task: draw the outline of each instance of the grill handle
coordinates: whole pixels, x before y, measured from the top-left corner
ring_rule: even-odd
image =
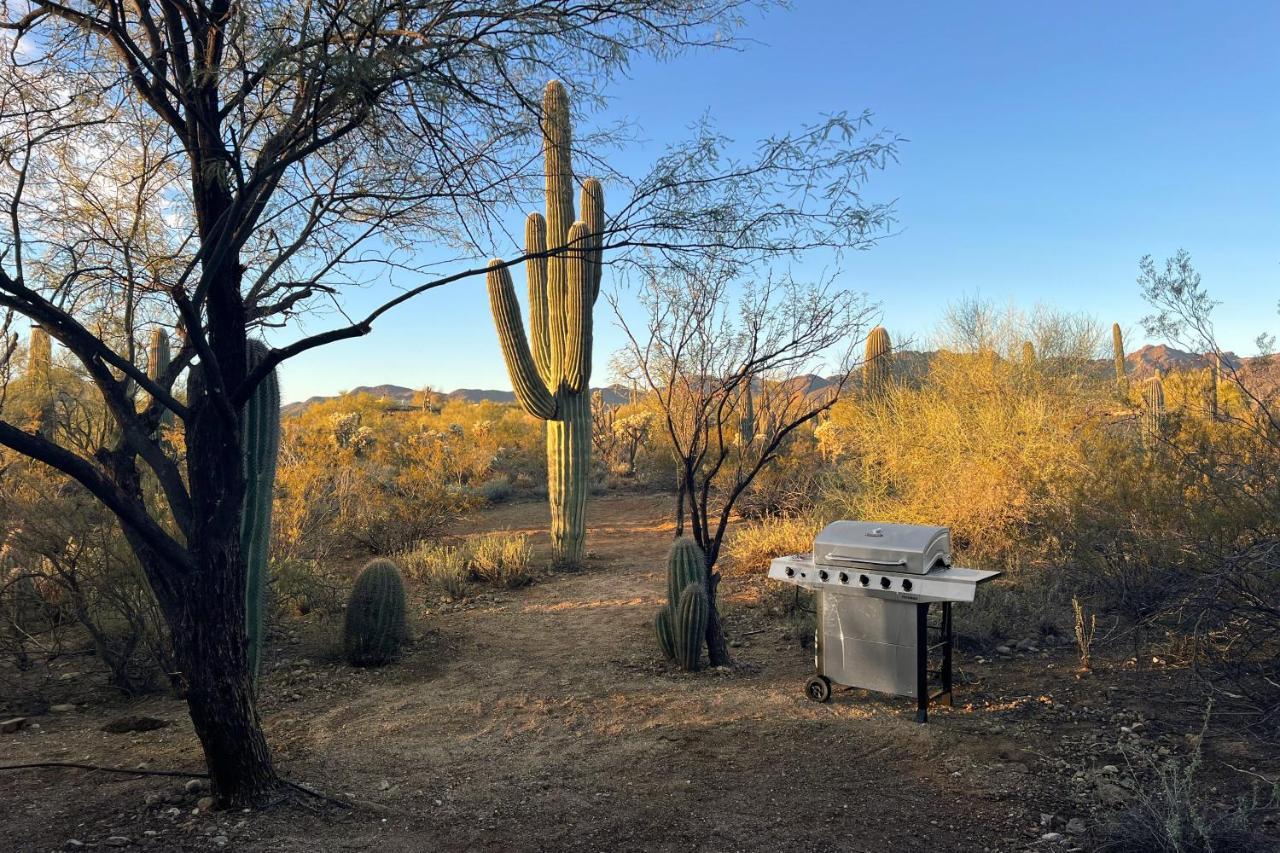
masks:
[[[883,561],[866,558],[835,554],[827,554],[824,559],[870,565],[888,567],[907,566],[907,560],[903,559],[895,561]]]

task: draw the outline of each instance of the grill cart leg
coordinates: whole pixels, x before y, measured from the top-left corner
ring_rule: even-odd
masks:
[[[942,619],[942,653],[943,653],[941,674],[943,691],[946,697],[948,707],[953,707],[952,679],[953,642],[952,602],[943,602]]]
[[[814,638],[815,660],[815,674],[806,683],[804,690],[806,696],[813,701],[824,703],[830,699],[832,682],[823,672],[822,628],[824,616],[823,611],[825,600],[824,593],[820,590],[815,593],[815,633]]]
[[[926,724],[928,717],[929,694],[928,689],[928,620],[929,602],[916,604],[916,637],[917,721]]]

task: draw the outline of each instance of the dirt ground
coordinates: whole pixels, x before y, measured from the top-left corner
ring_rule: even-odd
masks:
[[[801,695],[813,658],[773,610],[758,579],[732,577],[723,584],[736,669],[682,674],[658,660],[651,619],[665,592],[663,557],[670,537],[668,498],[612,495],[592,502],[589,567],[581,573],[549,575],[524,590],[481,593],[460,606],[415,594],[416,641],[402,662],[379,670],[351,670],[335,657],[336,621],[285,626],[263,687],[265,724],[281,769],[290,779],[357,804],[353,810],[284,808],[232,813],[202,810],[182,778],[136,777],[81,770],[43,769],[0,773],[0,849],[21,851],[116,847],[162,850],[323,851],[637,850],[990,851],[1088,849],[1088,834],[1130,785],[1121,741],[1172,754],[1184,753],[1205,706],[1179,670],[1112,666],[1084,678],[1076,675],[1074,649],[1065,644],[1005,655],[961,650],[955,709],[936,708],[928,725],[916,724],[911,701],[846,690],[822,706]],[[56,683],[75,710],[29,714],[26,727],[0,737],[0,763],[75,761],[129,768],[198,770],[199,751],[181,702],[163,697],[125,703],[106,695],[83,657],[68,664]],[[1241,735],[1216,737],[1206,745],[1212,764],[1275,778],[1280,764],[1275,750]],[[545,506],[516,502],[470,518],[459,532],[500,529],[528,532],[545,544]],[[150,715],[172,723],[154,731],[109,735],[100,727],[123,714]]]

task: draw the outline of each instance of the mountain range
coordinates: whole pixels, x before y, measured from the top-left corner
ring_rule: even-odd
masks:
[[[1211,358],[1203,354],[1186,352],[1164,345],[1146,345],[1125,357],[1131,379],[1142,380],[1159,371],[1166,374],[1179,371],[1203,369],[1212,365]],[[1257,374],[1264,393],[1273,393],[1280,385],[1280,362],[1239,357],[1229,352],[1223,354],[1224,362],[1233,368]],[[366,394],[409,406],[421,390],[392,384],[355,387],[345,394]],[[507,390],[461,388],[441,395],[444,399],[477,402],[515,403],[515,393]],[[904,351],[895,354],[895,371],[907,375],[921,375],[927,367],[933,352]],[[629,400],[629,390],[621,384],[591,389],[602,394],[608,405],[619,405]],[[804,385],[807,394],[813,394],[831,385],[835,378],[811,374],[795,378],[796,382]],[[306,400],[289,403],[282,407],[282,414],[289,415],[300,412],[311,406],[335,398],[331,396],[314,396]],[[1100,359],[1097,363],[1099,371],[1110,370],[1110,360]]]

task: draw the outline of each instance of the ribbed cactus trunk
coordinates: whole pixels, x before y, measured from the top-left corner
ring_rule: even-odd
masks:
[[[171,349],[169,339],[164,329],[157,327],[153,330],[149,345],[148,354],[147,375],[153,381],[158,382],[164,373],[169,369],[171,362]],[[170,426],[173,421],[173,413],[167,410],[162,414],[160,422],[162,426]]]
[[[265,639],[266,595],[273,498],[280,437],[280,394],[277,373],[273,370],[261,381],[244,408],[243,452],[246,478],[246,493],[241,529],[241,547],[246,565],[246,629],[250,672],[256,689]],[[261,341],[249,340],[248,345],[248,364],[250,371],[267,356],[268,348]]]
[[[892,347],[888,332],[881,326],[877,326],[868,334],[864,362],[862,366],[864,390],[868,397],[875,398],[883,395],[889,384],[891,376]]]
[[[33,427],[35,431],[45,439],[52,440],[56,424],[55,396],[53,391],[52,368],[52,342],[48,332],[38,326],[32,326],[29,339],[28,360],[25,378],[34,398],[36,409]]]
[[[532,415],[547,421],[548,490],[551,518],[551,536],[558,565],[577,565],[585,553],[585,508],[589,479],[592,423],[590,393],[593,306],[599,292],[602,271],[600,237],[603,231],[603,191],[596,179],[584,180],[580,200],[580,219],[574,222],[574,181],[570,154],[571,133],[567,93],[557,80],[546,86],[543,105],[543,139],[546,173],[546,216],[534,212],[526,219],[526,268],[530,306],[530,329],[526,336],[509,271],[501,260],[491,261],[487,281],[491,307],[508,372],[519,403]]]
[[[1143,390],[1144,405],[1143,412],[1143,436],[1148,446],[1155,446],[1161,436],[1165,411],[1165,399],[1162,380],[1160,376],[1156,375],[1147,382]]]
[[[1122,398],[1128,396],[1128,379],[1126,369],[1125,352],[1122,332],[1118,323],[1113,323],[1112,332],[1114,361],[1117,392]]]

